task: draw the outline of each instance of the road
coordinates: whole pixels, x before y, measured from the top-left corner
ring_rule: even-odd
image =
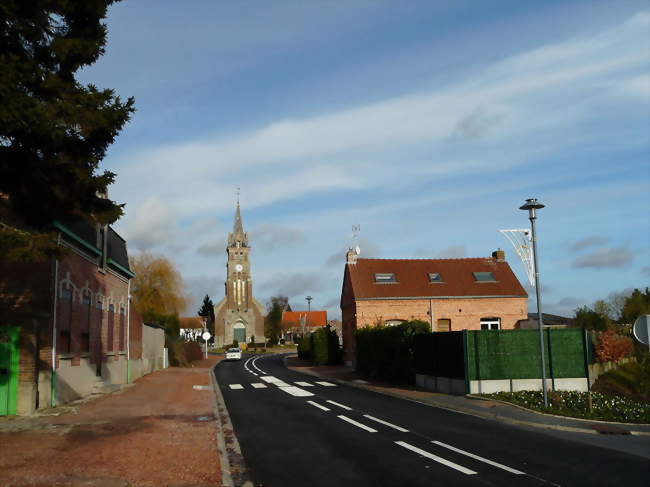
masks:
[[[338,385],[289,370],[284,366],[281,355],[245,356],[239,362],[222,362],[216,366],[216,376],[253,482],[259,486],[430,486],[435,485],[490,486],[556,485],[567,486],[602,485],[647,486],[650,476],[647,459],[630,454],[575,442],[523,429],[350,387]]]

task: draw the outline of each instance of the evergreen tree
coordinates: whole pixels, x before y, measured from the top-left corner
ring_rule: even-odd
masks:
[[[639,316],[646,314],[650,314],[650,289],[646,288],[644,293],[638,289],[634,290],[631,295],[626,298],[621,313],[621,323],[633,324]]]
[[[281,333],[282,315],[283,311],[288,307],[288,298],[284,296],[275,296],[270,298],[270,300],[267,304],[268,313],[265,319],[265,336],[271,345],[273,345],[277,343]]]
[[[109,171],[98,172],[100,163],[110,145],[134,111],[134,100],[130,98],[124,102],[110,89],[99,89],[93,85],[82,85],[75,78],[76,71],[95,62],[104,52],[107,30],[102,21],[114,0],[53,1],[49,0],[3,0],[0,4],[0,221],[0,249],[3,255],[27,259],[42,256],[42,252],[57,247],[51,239],[42,237],[53,220],[65,221],[81,217],[93,222],[112,223],[122,215],[122,205],[106,198],[107,188],[114,180],[115,174]]]
[[[201,308],[198,311],[198,315],[206,319],[208,331],[214,336],[215,334],[214,323],[215,325],[214,305],[208,294],[205,295]]]

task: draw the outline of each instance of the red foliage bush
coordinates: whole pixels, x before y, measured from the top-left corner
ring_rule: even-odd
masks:
[[[614,330],[608,330],[600,334],[598,342],[595,348],[596,355],[599,362],[613,362],[617,363],[623,358],[631,354],[633,349],[633,344],[630,338],[618,335]]]

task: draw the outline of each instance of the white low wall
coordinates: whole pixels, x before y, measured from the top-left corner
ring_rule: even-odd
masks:
[[[542,390],[541,379],[505,379],[501,380],[470,380],[469,393],[474,394],[486,394],[498,392],[514,392],[526,390]],[[437,377],[420,374],[416,374],[416,384],[420,387],[429,391],[457,395],[463,395],[467,393],[466,389],[465,380],[442,377]],[[588,392],[588,382],[587,378],[563,378],[561,379],[546,379],[546,386],[548,390],[560,390]]]

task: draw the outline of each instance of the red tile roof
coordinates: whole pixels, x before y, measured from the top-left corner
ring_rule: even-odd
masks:
[[[307,324],[307,317],[308,311],[284,311],[282,315],[282,324],[283,328],[294,327],[302,327],[302,321],[304,318],[306,327],[319,327],[327,325],[327,312],[322,310],[311,310],[309,313],[309,320]]]
[[[187,329],[197,329],[205,327],[203,323],[203,318],[196,316],[198,317],[179,317],[180,324],[180,328]]]
[[[439,259],[357,259],[356,263],[346,265],[355,299],[436,297],[507,296],[528,297],[526,292],[517,279],[507,262],[490,258]],[[473,272],[492,272],[497,282],[476,282]],[[375,283],[375,273],[394,273],[396,283]],[[439,273],[443,282],[429,283],[429,273]]]

